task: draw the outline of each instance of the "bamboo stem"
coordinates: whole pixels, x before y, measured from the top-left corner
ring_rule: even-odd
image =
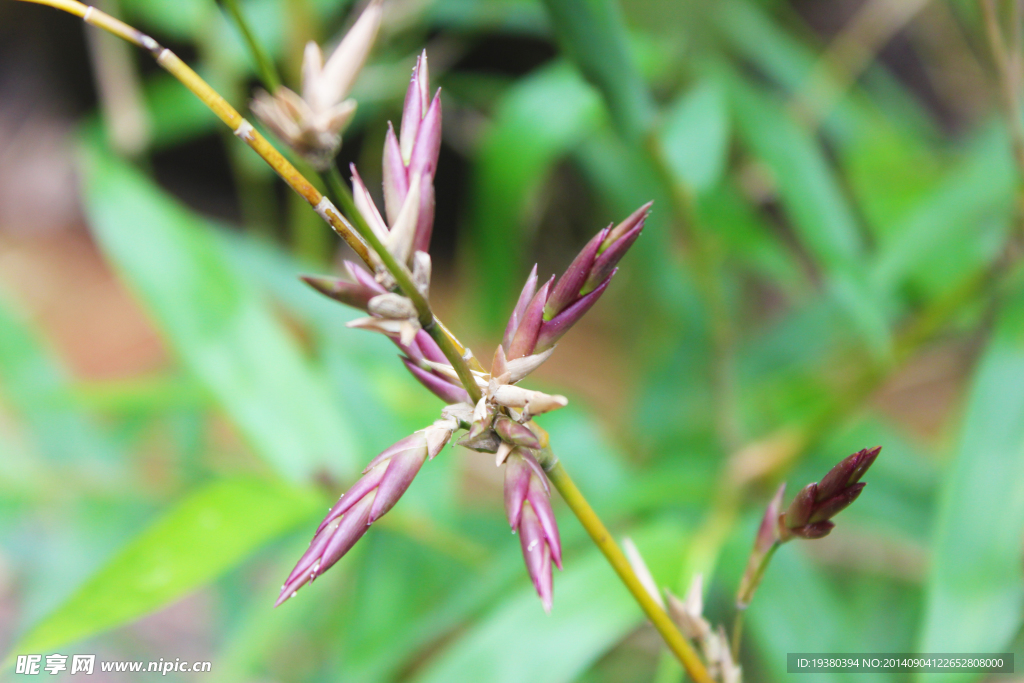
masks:
[[[646,590],[633,570],[628,560],[607,529],[561,464],[552,455],[547,462],[542,462],[550,480],[611,566],[660,634],[667,645],[683,666],[690,677],[697,683],[714,683],[712,678],[692,647],[665,611]]]

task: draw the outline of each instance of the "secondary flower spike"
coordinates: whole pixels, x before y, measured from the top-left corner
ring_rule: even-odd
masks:
[[[556,283],[553,279],[539,288],[535,266],[529,276],[506,328],[503,344],[510,360],[548,350],[588,311],[603,293],[617,269],[617,264],[639,236],[652,206],[650,202],[638,209],[619,225],[603,229],[588,242]]]
[[[425,252],[429,249],[434,217],[435,196],[433,182],[437,166],[441,140],[441,110],[440,89],[431,100],[427,56],[425,49],[413,69],[405,99],[399,135],[396,136],[393,126],[389,123],[384,146],[382,165],[385,211],[389,223],[395,223],[413,186],[418,178],[418,210],[412,249]]]
[[[504,492],[506,512],[511,527],[518,532],[527,569],[546,612],[550,612],[553,592],[552,561],[561,570],[561,549],[559,535],[550,500],[549,484],[541,466],[525,447],[514,447],[505,460]]]
[[[453,417],[443,414],[442,418],[430,426],[399,441],[378,455],[366,468],[362,476],[339,500],[320,525],[307,551],[303,554],[283,585],[275,606],[279,605],[295,595],[298,589],[327,570],[349,551],[367,530],[370,525],[390,510],[405,492],[426,460],[435,457],[450,439],[459,422]]]
[[[251,103],[253,113],[284,142],[319,170],[325,170],[341,147],[341,134],[351,121],[356,109],[356,101],[347,95],[362,68],[375,40],[382,18],[381,0],[372,0],[326,62],[318,45],[313,41],[306,45],[302,68],[302,96],[283,86],[272,94],[259,89]]]
[[[846,458],[830,470],[820,482],[810,484],[800,491],[778,521],[779,539],[783,543],[794,537],[813,539],[824,537],[835,527],[831,518],[851,504],[860,494],[865,486],[860,480],[879,455],[881,446],[864,449]]]

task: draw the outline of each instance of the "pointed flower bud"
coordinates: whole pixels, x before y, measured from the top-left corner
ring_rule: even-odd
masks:
[[[561,570],[561,548],[559,535],[550,501],[550,491],[546,476],[541,467],[528,449],[517,447],[510,453],[505,461],[505,504],[510,526],[519,533],[526,566],[545,610],[550,613],[552,601],[552,562]]]
[[[432,425],[398,441],[371,461],[360,478],[338,501],[320,525],[308,549],[300,559],[284,584],[275,606],[294,596],[297,590],[327,570],[351,549],[367,530],[368,526],[388,512],[405,492],[426,460],[437,455],[458,427],[458,419],[443,417]]]
[[[798,494],[784,514],[779,517],[780,541],[785,542],[794,537],[813,539],[824,537],[834,528],[834,523],[830,521],[836,514],[850,505],[863,491],[865,485],[860,479],[877,458],[881,450],[880,446],[870,449],[863,449],[846,458],[830,470],[820,483],[809,484]]]
[[[251,104],[252,111],[277,137],[319,170],[325,170],[340,149],[342,133],[351,120],[356,108],[356,101],[347,96],[371,49],[380,26],[382,14],[381,0],[372,0],[325,64],[320,47],[312,42],[306,45],[302,69],[302,96],[283,86],[273,94],[258,90]]]
[[[441,103],[438,91],[431,101],[429,93],[429,75],[425,50],[418,58],[408,87],[403,110],[400,133],[396,136],[393,127],[389,125],[383,152],[383,174],[385,210],[390,222],[394,222],[411,193],[415,191],[416,217],[412,247],[415,251],[428,251],[433,227],[435,198],[433,182],[436,171],[441,139]]]
[[[302,276],[302,280],[322,294],[352,307],[368,312],[370,300],[386,291],[375,279],[360,266],[350,261],[345,261],[345,265],[353,281],[347,281],[336,278],[309,276]]]
[[[555,284],[553,279],[538,290],[536,266],[532,270],[506,327],[502,344],[510,359],[541,353],[550,349],[598,300],[616,272],[616,265],[639,236],[651,207],[649,202],[641,207],[619,225],[601,230],[584,247]]]

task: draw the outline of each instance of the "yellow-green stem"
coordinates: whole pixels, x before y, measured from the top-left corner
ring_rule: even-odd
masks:
[[[341,177],[336,165],[332,163],[322,176],[329,192],[342,206],[347,215],[351,217],[357,231],[376,253],[389,272],[394,278],[403,294],[411,300],[416,310],[421,327],[434,339],[452,366],[474,403],[480,400],[482,394],[471,372],[463,347],[461,352],[455,345],[444,327],[440,325],[432,311],[428,301],[415,285],[411,274],[405,265],[397,261],[381,242],[355,206],[350,190]]]
[[[665,611],[646,590],[630,565],[628,560],[598,516],[559,461],[551,457],[544,465],[550,480],[629,591],[661,635],[665,643],[678,659],[690,677],[697,683],[714,683],[707,670],[692,647]]]

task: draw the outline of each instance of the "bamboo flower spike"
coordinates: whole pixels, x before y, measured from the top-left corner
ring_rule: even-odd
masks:
[[[347,96],[371,49],[380,26],[382,14],[381,0],[372,0],[326,62],[318,45],[312,41],[306,45],[302,68],[302,96],[281,85],[273,94],[259,89],[251,103],[252,112],[281,140],[318,170],[326,170],[341,147],[341,135],[353,117],[357,105],[355,100]]]
[[[781,485],[769,504],[759,528],[746,570],[739,587],[736,603],[740,613],[748,607],[772,556],[780,545],[795,538],[814,540],[828,535],[835,525],[831,520],[836,514],[850,505],[860,495],[866,484],[860,480],[878,457],[882,446],[863,449],[847,457],[831,469],[819,483],[811,483],[799,492],[786,510],[782,512],[782,502],[786,484]]]
[[[432,425],[405,438],[386,449],[367,465],[361,478],[342,496],[320,525],[308,548],[288,577],[275,604],[278,606],[296,594],[297,590],[324,572],[345,555],[363,535],[371,524],[390,510],[405,492],[426,460],[434,458],[448,442],[460,421],[452,415],[444,414]]]

